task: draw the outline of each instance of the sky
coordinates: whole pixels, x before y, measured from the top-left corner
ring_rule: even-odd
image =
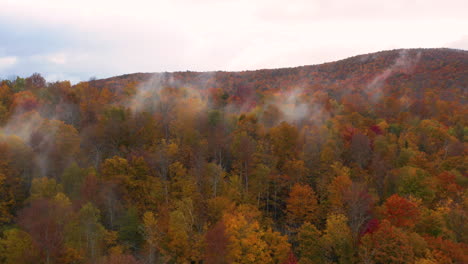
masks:
[[[0,78],[11,78],[17,75],[25,77],[39,71],[48,81],[70,80],[74,83],[87,80],[92,77],[101,78],[136,72],[195,71],[234,71],[301,66],[333,61],[356,55],[384,50],[403,48],[435,48],[444,47],[468,50],[468,0],[385,0],[234,0],[126,0],[0,0]]]

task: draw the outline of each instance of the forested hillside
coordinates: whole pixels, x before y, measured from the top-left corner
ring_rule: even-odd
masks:
[[[467,103],[468,81],[468,51],[444,49],[410,49],[378,52],[324,64],[291,68],[238,72],[210,72],[136,73],[72,85],[67,81],[48,83],[40,74],[0,81],[0,263],[97,263],[101,264],[168,263],[273,263],[277,264],[348,263],[468,263],[468,157],[468,114]]]

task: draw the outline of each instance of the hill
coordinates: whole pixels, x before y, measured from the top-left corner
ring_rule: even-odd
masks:
[[[241,72],[209,72],[137,73],[70,85],[69,81],[47,83],[40,74],[0,82],[0,263],[97,263],[101,264],[184,263],[256,263],[279,264],[314,263],[468,263],[468,176],[468,109],[466,103],[468,83],[468,52],[448,49],[413,49],[377,52],[319,65]]]
[[[464,94],[468,80],[468,51],[448,49],[399,49],[356,56],[338,61],[316,65],[287,68],[237,72],[190,72],[158,73],[140,73],[130,74],[94,81],[97,87],[103,87],[122,88],[131,83],[141,83],[147,81],[156,76],[162,80],[162,85],[176,85],[180,86],[189,85],[198,89],[215,88],[221,87],[230,93],[243,97],[245,92],[250,93],[254,91],[276,91],[299,87],[309,91],[324,90],[333,94],[338,98],[352,91],[364,93],[373,93],[376,86],[387,93],[409,88],[411,94],[421,93],[423,89],[439,89],[443,92],[442,97],[448,100],[458,100],[463,98],[450,96],[457,94]]]

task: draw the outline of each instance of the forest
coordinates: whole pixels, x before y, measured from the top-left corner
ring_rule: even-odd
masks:
[[[72,85],[69,81],[48,82],[39,74],[0,80],[0,263],[76,264],[233,263],[297,264],[356,263],[374,264],[395,263],[433,264],[468,263],[468,108],[468,51],[448,49],[408,49],[377,52],[314,66],[238,72],[205,72],[135,73],[104,79],[92,79]]]

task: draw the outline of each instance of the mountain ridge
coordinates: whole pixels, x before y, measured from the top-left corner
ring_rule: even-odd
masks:
[[[139,72],[127,73],[104,78],[95,79],[95,81],[108,80],[116,78],[120,78],[140,74],[161,74],[188,73],[201,73],[199,74],[208,73],[245,73],[263,71],[272,71],[279,70],[294,69],[308,67],[317,67],[329,64],[332,64],[354,59],[366,57],[373,56],[381,54],[393,52],[408,51],[444,51],[465,53],[468,57],[468,50],[459,49],[451,48],[403,48],[399,49],[385,50],[374,52],[359,54],[336,60],[329,61],[321,63],[301,65],[288,67],[272,68],[263,68],[252,70],[243,70],[237,71],[219,70],[197,71],[188,70],[182,71],[173,71],[151,72]]]
[[[107,87],[112,90],[119,90],[131,85],[137,86],[147,82],[153,82],[157,79],[157,85],[166,86],[188,86],[198,89],[220,88],[244,100],[259,91],[269,91],[273,92],[299,88],[310,91],[316,91],[323,90],[333,94],[339,98],[350,91],[367,94],[374,97],[373,93],[389,93],[410,87],[410,92],[419,93],[418,98],[429,88],[441,88],[448,93],[441,97],[448,97],[458,93],[463,95],[459,99],[465,98],[466,85],[468,81],[468,51],[443,48],[438,49],[398,49],[358,55],[337,61],[314,65],[297,66],[297,67],[234,72],[221,71],[201,72],[188,71],[149,73],[134,73],[90,81],[97,88]]]
[[[206,74],[209,73],[228,73],[235,74],[244,73],[263,72],[289,70],[305,68],[309,68],[322,67],[330,65],[342,63],[358,59],[362,60],[369,57],[374,58],[379,55],[388,55],[392,53],[400,52],[404,51],[431,52],[449,52],[454,54],[459,53],[464,54],[464,56],[468,57],[468,52],[467,50],[448,48],[412,48],[408,49],[403,49],[383,50],[381,51],[368,53],[355,55],[341,59],[317,64],[310,64],[290,67],[272,68],[264,68],[253,70],[229,71],[222,70],[202,71],[194,71],[188,70],[184,71],[160,72],[140,72],[128,73],[114,76],[106,78],[99,78],[94,81],[103,81],[115,79],[119,79],[127,77],[134,75],[144,75],[165,74],[188,73]]]

